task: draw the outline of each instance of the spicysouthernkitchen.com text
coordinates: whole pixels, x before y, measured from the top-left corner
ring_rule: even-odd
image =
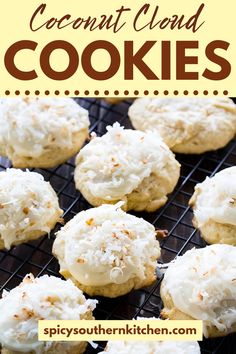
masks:
[[[54,328],[44,328],[43,333],[51,338],[57,335],[62,335],[68,338],[73,335],[77,335],[81,336],[86,335],[119,335],[158,335],[196,335],[197,331],[196,328],[157,328],[159,327],[153,328],[148,323],[146,327],[141,327],[135,324],[131,326],[126,324],[123,328],[104,328],[99,324],[93,327],[89,328],[84,327],[80,328],[68,328],[62,327],[58,325]]]

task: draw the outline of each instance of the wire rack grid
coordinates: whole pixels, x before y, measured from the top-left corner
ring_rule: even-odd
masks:
[[[203,181],[207,176],[211,176],[223,169],[236,164],[236,140],[232,140],[227,147],[218,151],[196,156],[180,155],[176,156],[181,165],[181,176],[175,190],[169,197],[167,204],[155,213],[141,213],[137,214],[153,224],[156,228],[169,230],[169,236],[160,241],[162,250],[161,262],[167,263],[188,250],[194,247],[198,248],[206,245],[192,224],[192,212],[188,205],[189,200],[196,184]],[[37,276],[45,274],[59,276],[57,260],[52,256],[51,251],[58,225],[50,236],[25,244],[15,247],[8,251],[0,251],[0,293],[3,289],[9,290],[18,285],[26,274],[30,272]],[[153,286],[132,292],[125,296],[115,299],[99,298],[99,303],[94,314],[97,319],[131,319],[137,316],[150,317],[158,317],[162,306],[160,295],[160,288],[161,278]],[[46,180],[50,182],[57,193],[64,215],[65,221],[69,220],[80,211],[91,207],[75,188],[73,177],[74,167],[74,158],[64,164],[55,168],[46,170],[40,169],[35,170],[43,175]],[[94,131],[98,135],[104,134],[107,126],[117,121],[127,128],[132,128],[126,113],[131,101],[124,101],[117,105],[111,105],[100,99],[76,99],[80,105],[89,110],[91,124],[90,131]],[[236,352],[232,349],[236,346],[236,336],[232,335],[221,339],[205,340],[200,343],[202,354],[230,354]],[[89,346],[86,353],[90,354],[99,353],[104,347],[105,343],[100,342],[96,350]],[[0,157],[0,171],[12,166],[10,161]]]

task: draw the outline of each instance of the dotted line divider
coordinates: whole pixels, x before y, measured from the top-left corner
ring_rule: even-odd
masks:
[[[134,91],[127,91],[129,90],[121,91],[116,90],[114,91],[107,91],[109,90],[101,91],[98,90],[92,91],[87,90],[83,91],[76,90],[72,91],[67,90],[63,91],[55,90],[57,91],[48,91],[50,90],[41,91],[37,90],[33,91],[28,90],[24,91],[17,90],[13,91],[6,90],[5,93],[6,96],[13,95],[19,96],[20,95],[24,95],[28,96],[32,94],[37,96],[41,95],[45,95],[47,96],[51,94],[56,96],[60,95],[71,96],[80,96],[78,95],[87,96],[91,95],[94,96],[117,96],[121,95],[123,96],[127,96],[131,95],[132,97],[139,96],[145,96],[152,95],[156,96],[164,94],[165,96],[172,95],[177,96],[183,94],[185,96],[192,94],[196,96],[203,94],[205,97],[212,94],[207,90],[202,91],[194,90],[193,92],[188,90],[180,91],[177,90],[171,91],[166,90],[162,91],[156,91],[158,90],[151,91],[147,90],[141,91],[136,90]],[[215,90],[211,93],[215,96],[223,94],[223,95],[228,97],[229,93],[226,89],[222,92]]]

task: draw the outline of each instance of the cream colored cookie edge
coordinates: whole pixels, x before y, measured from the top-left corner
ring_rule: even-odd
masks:
[[[115,204],[122,200],[125,204],[121,207],[125,211],[133,210],[139,212],[143,211],[150,212],[154,212],[160,208],[166,203],[168,199],[168,195],[172,193],[178,182],[180,174],[180,165],[178,171],[176,165],[176,171],[172,171],[172,184],[168,183],[167,189],[165,194],[159,196],[154,199],[146,198],[147,194],[144,188],[142,191],[142,187],[147,186],[149,182],[153,181],[153,175],[145,178],[138,187],[131,193],[126,195],[119,199],[113,200],[108,200],[100,198],[94,197],[91,193],[89,189],[82,182],[81,184],[79,176],[79,171],[75,168],[75,180],[76,188],[80,191],[83,196],[91,205],[96,207],[105,204]],[[155,176],[156,182],[156,186],[160,180],[159,176]],[[154,194],[149,191],[150,196]]]
[[[233,130],[229,131],[224,130],[220,136],[221,137],[216,137],[216,139],[212,139],[212,137],[210,133],[206,138],[205,134],[200,133],[193,137],[189,140],[177,145],[174,145],[171,149],[173,152],[183,154],[195,154],[197,155],[202,154],[206,152],[215,151],[225,147],[230,141],[234,138],[236,130],[234,131]]]
[[[236,116],[234,123],[233,120],[230,121],[231,125],[231,130],[228,124],[227,126],[221,122],[219,128],[213,133],[202,128],[197,134],[193,135],[190,139],[183,142],[179,144],[168,144],[163,137],[163,139],[165,142],[173,152],[183,154],[194,154],[198,155],[210,151],[215,151],[220,149],[226,146],[234,137],[236,133]],[[129,109],[129,118],[133,126],[136,130],[147,131],[147,130],[154,131],[150,125],[149,129],[145,128],[143,123],[145,119],[148,119],[145,114],[142,115],[139,110],[143,107],[145,108],[150,101],[150,99],[146,98],[138,98],[135,102]],[[229,97],[228,101],[232,101]],[[180,129],[180,127],[177,128]]]
[[[164,307],[162,311],[161,310],[161,315],[164,319],[175,320],[197,320],[181,311],[177,308],[175,306],[172,298],[170,294],[166,291],[164,289],[165,280],[163,280],[161,286],[160,292],[161,298],[163,302]],[[230,331],[226,332],[219,331],[215,326],[208,327],[208,337],[211,338],[218,337],[222,337],[228,335],[228,334],[236,332],[236,322],[232,327]]]
[[[47,234],[47,232],[39,231],[37,231],[33,230],[35,231],[30,231],[25,233],[25,238],[20,240],[15,240],[17,241],[13,242],[12,246],[15,246],[35,240]],[[49,221],[46,226],[51,230],[55,227],[57,223],[62,221],[62,217],[63,211],[62,209],[59,209],[55,214],[54,218]],[[5,248],[4,243],[2,239],[0,237],[0,250],[6,249]]]
[[[87,342],[82,342],[77,345],[67,350],[66,351],[64,347],[63,349],[63,345],[58,344],[53,346],[54,347],[50,350],[44,351],[45,354],[83,354],[85,351],[87,347]],[[2,348],[1,353],[2,354],[22,354],[22,352],[14,351],[10,350],[6,348]],[[30,352],[26,352],[29,354],[36,354],[35,350]]]
[[[79,282],[72,276],[70,272],[66,270],[60,271],[60,274],[66,279],[72,280],[75,285],[80,289],[90,296],[102,296],[111,298],[115,298],[126,294],[133,290],[135,290],[149,286],[153,284],[156,280],[155,272],[155,268],[148,266],[145,273],[146,277],[143,281],[137,277],[130,279],[122,284],[108,284],[104,286],[88,286],[84,285]],[[55,258],[57,253],[54,248],[54,252]]]
[[[51,168],[59,165],[65,162],[76,154],[77,154],[87,139],[89,134],[88,129],[84,129],[73,135],[72,142],[72,147],[67,149],[58,147],[53,149],[50,148],[47,150],[40,156],[36,158],[23,157],[15,154],[13,150],[10,154],[5,152],[3,156],[7,157],[12,161],[13,167],[18,168]]]
[[[198,222],[195,216],[194,216],[192,221],[193,225],[196,229],[200,231],[201,237],[209,244],[226,244],[234,246],[236,246],[236,226],[227,224],[223,224],[215,222],[214,220],[210,220],[206,223],[203,226],[199,227]],[[194,213],[198,195],[200,194],[200,190],[196,189],[194,193],[189,202],[190,207],[192,208]]]

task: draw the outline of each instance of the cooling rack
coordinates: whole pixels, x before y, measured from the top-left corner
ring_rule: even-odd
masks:
[[[205,243],[192,225],[192,212],[188,205],[189,200],[197,183],[201,182],[206,178],[225,168],[236,165],[236,140],[233,140],[227,147],[218,151],[197,156],[190,156],[176,155],[182,166],[180,179],[173,193],[169,196],[168,203],[158,211],[150,214],[142,213],[137,214],[153,224],[157,228],[169,230],[169,236],[161,241],[162,253],[161,262],[168,262],[178,255],[185,253],[188,249],[204,247]],[[36,241],[18,246],[8,251],[0,251],[0,293],[4,289],[9,290],[18,285],[26,274],[30,272],[36,276],[47,275],[59,276],[58,269],[58,263],[51,253],[54,237],[57,227],[49,238],[44,237]],[[158,317],[162,306],[159,290],[161,280],[158,280],[153,286],[132,292],[125,296],[116,299],[98,298],[99,303],[95,312],[96,319],[131,319],[137,316]],[[61,207],[64,211],[64,217],[66,222],[80,211],[91,207],[75,188],[73,179],[74,165],[74,158],[66,163],[53,169],[35,169],[42,174],[46,180],[50,182],[58,195]],[[77,99],[75,100],[90,112],[91,130],[100,135],[105,134],[106,126],[118,121],[127,128],[132,128],[126,113],[131,101],[124,101],[117,105],[111,105],[100,99]],[[236,352],[236,334],[224,338],[204,340],[200,343],[202,354],[231,354]],[[90,345],[85,353],[90,354],[99,353],[104,347],[105,343],[99,343],[98,349],[93,349]],[[0,157],[0,171],[11,166],[10,161]]]

